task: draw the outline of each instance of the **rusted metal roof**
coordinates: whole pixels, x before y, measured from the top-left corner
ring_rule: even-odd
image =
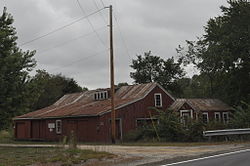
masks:
[[[94,94],[101,89],[96,90],[91,90],[78,93],[69,94],[65,95],[52,105],[48,107],[32,112],[16,117],[13,119],[38,119],[58,117],[65,117],[86,116],[96,116],[107,112],[111,110],[110,103],[110,99],[102,100],[98,100],[98,101],[94,99]],[[156,83],[150,83],[146,84],[132,85],[127,86],[123,86],[116,91],[115,96],[115,108],[117,109],[125,106],[142,99],[153,89],[157,86],[160,86]]]
[[[176,101],[171,105],[169,109],[171,109],[175,111],[178,111],[185,103],[189,105],[194,111],[227,111],[234,110],[234,109],[225,103],[218,99],[176,99]]]

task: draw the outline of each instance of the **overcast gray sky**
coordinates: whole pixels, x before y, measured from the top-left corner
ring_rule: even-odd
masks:
[[[196,36],[201,36],[203,32],[203,26],[207,23],[208,19],[219,15],[220,11],[219,6],[227,4],[225,0],[101,0],[79,0],[83,10],[83,12],[76,0],[0,0],[1,11],[5,5],[9,11],[13,16],[15,20],[14,25],[16,27],[18,36],[18,45],[22,44],[70,23],[75,20],[83,16],[90,14],[103,7],[102,2],[107,6],[112,4],[117,21],[114,20],[114,36],[115,58],[115,83],[124,82],[132,83],[134,81],[129,77],[131,60],[137,55],[145,52],[151,50],[154,55],[160,56],[165,59],[176,55],[175,49],[179,44],[184,45],[185,40],[195,40]],[[91,89],[109,87],[109,54],[108,50],[109,46],[108,33],[108,8],[98,13],[80,21],[70,26],[45,37],[22,46],[22,50],[37,50],[35,57],[37,64],[36,69],[44,69],[51,73],[56,74],[61,73],[76,80],[81,86],[85,86]],[[187,71],[191,76],[194,72],[192,68]]]

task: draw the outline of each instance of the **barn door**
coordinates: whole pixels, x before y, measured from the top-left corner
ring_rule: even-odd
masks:
[[[122,126],[122,119],[116,119],[116,139],[122,141],[123,137]],[[112,127],[111,123],[111,119],[110,122],[110,129],[109,127],[110,137],[111,135],[111,125]]]
[[[122,126],[121,119],[117,119],[116,122],[116,137],[118,140],[122,140]]]
[[[29,138],[28,134],[28,130],[26,124],[23,122],[17,122],[15,126],[16,134],[16,138],[19,139],[28,139]]]
[[[81,141],[88,141],[90,142],[94,140],[91,140],[91,135],[93,135],[93,131],[90,130],[88,125],[88,121],[86,120],[79,120],[78,123],[78,140]]]
[[[41,121],[35,120],[31,122],[31,138],[34,139],[40,139],[40,122]]]
[[[73,132],[74,134],[78,139],[78,134],[77,130],[78,128],[78,124],[76,120],[69,120],[67,124],[67,135],[69,138],[72,134]]]

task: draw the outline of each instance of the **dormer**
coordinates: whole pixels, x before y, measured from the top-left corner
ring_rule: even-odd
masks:
[[[98,91],[94,93],[94,100],[103,100],[108,99],[108,91]]]

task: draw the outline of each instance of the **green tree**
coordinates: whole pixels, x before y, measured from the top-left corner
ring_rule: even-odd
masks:
[[[68,78],[64,76],[60,75],[62,74],[54,75],[50,74],[44,70],[38,70],[36,75],[31,79],[30,84],[30,85],[33,89],[33,91],[36,91],[38,96],[37,101],[33,103],[33,108],[34,110],[38,109],[43,108],[52,104],[65,94],[71,93],[80,92],[84,90],[87,90],[87,88],[81,88],[73,78]]]
[[[183,69],[180,67],[180,63],[178,62],[174,62],[174,58],[173,57],[166,60],[163,59],[157,56],[152,55],[150,51],[144,53],[144,56],[140,55],[137,56],[137,59],[133,59],[132,61],[132,65],[129,66],[135,70],[135,72],[130,72],[130,77],[133,79],[135,83],[142,83],[157,82],[165,88],[169,90],[173,93],[177,94],[179,90],[179,88],[176,82],[176,80],[181,79],[179,78],[183,77],[184,73]]]
[[[201,74],[205,74],[208,78],[210,90],[210,96],[214,97],[218,97],[228,102],[228,103],[237,105],[241,101],[250,101],[250,88],[249,84],[250,80],[250,12],[250,3],[246,0],[228,0],[229,7],[221,6],[222,15],[214,18],[210,19],[205,27],[205,34],[196,41],[187,41],[187,48],[179,47],[177,50],[181,58],[182,62],[193,63],[199,69]]]
[[[211,97],[210,89],[210,85],[208,76],[205,74],[203,73],[199,75],[193,75],[193,77],[191,78],[184,78],[177,80],[177,83],[181,90],[181,92],[180,97],[185,98],[207,98]]]
[[[23,51],[18,47],[16,42],[17,38],[15,29],[12,25],[14,20],[12,16],[8,13],[5,7],[1,16],[0,17],[0,129],[6,128],[10,124],[11,118],[17,115],[29,110],[29,103],[28,98],[26,98],[28,92],[27,89],[29,78],[28,74],[34,67],[36,63],[33,57],[35,53],[34,51]]]
[[[122,83],[118,83],[116,86],[117,88],[121,88],[122,86],[126,86],[130,85],[126,82],[120,82]]]

